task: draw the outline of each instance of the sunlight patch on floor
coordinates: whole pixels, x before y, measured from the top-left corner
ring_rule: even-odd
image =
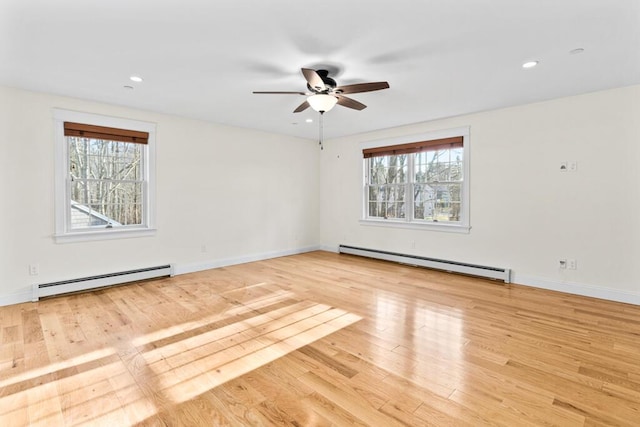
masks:
[[[174,348],[159,349],[173,355],[162,361],[167,363],[157,363],[149,366],[157,369],[158,381],[164,393],[175,403],[180,403],[193,398],[209,390],[278,359],[295,350],[333,333],[360,320],[359,316],[320,304],[315,304],[308,308],[252,327],[250,322],[240,322],[231,326],[245,330],[236,332],[232,340],[228,337],[209,342],[210,346],[217,345],[217,351],[202,351],[202,342],[192,341],[193,346],[183,342],[179,347],[179,351]]]
[[[26,364],[44,364],[0,379],[0,420],[12,419],[30,425],[133,425],[152,418],[161,411],[153,402],[164,401],[170,406],[182,403],[329,335],[362,319],[356,315],[328,305],[300,299],[294,293],[271,284],[260,283],[221,294],[211,305],[218,312],[131,338],[130,343],[119,342],[117,346],[91,351],[51,363],[46,355]],[[67,351],[83,351],[80,346]]]
[[[209,324],[235,316],[244,314],[288,299],[294,296],[293,292],[283,290],[274,293],[263,298],[260,298],[234,307],[222,313],[217,313],[192,321],[157,330],[136,338],[133,341],[134,346],[139,347],[155,341],[159,341],[173,336],[177,334],[190,331]]]
[[[81,365],[112,356],[116,351],[112,348],[105,348],[76,356],[66,360],[47,364],[43,366],[25,371],[2,380],[0,380],[0,389],[21,382],[35,379],[53,372],[61,371],[76,366]]]
[[[21,408],[28,407],[29,415],[29,425],[76,425],[97,423],[105,426],[110,420],[118,424],[125,420],[131,423],[141,422],[157,413],[157,409],[143,394],[123,362],[119,359],[109,364],[96,364],[93,368],[67,376],[57,373],[52,373],[50,378],[33,380],[33,385],[0,398],[0,419],[12,419],[12,412],[21,413]],[[63,422],[61,409],[65,411],[66,418],[76,420],[71,424]]]

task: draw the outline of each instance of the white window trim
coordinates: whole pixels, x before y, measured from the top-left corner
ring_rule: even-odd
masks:
[[[155,234],[155,196],[156,192],[155,153],[155,143],[156,127],[155,123],[134,120],[73,111],[53,108],[55,156],[55,177],[54,181],[55,199],[55,232],[53,236],[56,243],[62,243],[125,238],[150,236]],[[69,168],[68,163],[68,150],[64,135],[64,121],[141,131],[149,133],[148,142],[145,146],[146,166],[144,170],[146,187],[146,216],[142,225],[129,227],[80,230],[69,230],[69,210],[66,180]]]
[[[463,127],[440,130],[393,138],[361,142],[360,150],[371,148],[404,144],[413,142],[440,139],[459,136],[463,136],[463,155],[464,161],[463,170],[462,201],[461,218],[458,224],[444,223],[411,221],[409,215],[404,219],[367,218],[366,181],[366,171],[362,157],[360,162],[362,181],[361,189],[362,209],[360,224],[366,226],[374,226],[409,229],[417,229],[461,233],[469,233],[471,228],[470,223],[470,197],[469,193],[470,183],[470,127]]]

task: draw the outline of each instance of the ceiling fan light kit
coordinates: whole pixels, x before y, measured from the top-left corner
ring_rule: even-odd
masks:
[[[322,113],[330,111],[337,103],[339,99],[334,96],[325,94],[316,94],[308,97],[307,101],[311,108],[316,111]]]

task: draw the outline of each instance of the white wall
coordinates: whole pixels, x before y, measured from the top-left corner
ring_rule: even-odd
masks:
[[[44,283],[167,263],[175,264],[177,272],[193,271],[223,264],[307,250],[316,247],[319,241],[318,221],[319,157],[317,143],[307,140],[231,127],[39,93],[0,87],[0,305],[29,300],[32,283]],[[157,236],[81,243],[54,244],[54,153],[52,107],[152,122],[157,123]],[[29,276],[28,265],[37,262],[41,268],[38,276]]]
[[[640,304],[640,85],[425,123],[327,141],[321,157],[321,234],[323,247],[335,250],[339,244],[345,244],[514,269],[514,282],[546,288]],[[393,229],[361,225],[362,177],[361,142],[470,125],[471,139],[471,230],[468,235],[433,231]],[[560,258],[577,259],[578,270],[560,270],[557,263]],[[561,161],[577,161],[577,172],[558,172]]]
[[[318,151],[316,142],[50,95],[0,87],[0,305],[29,300],[30,285],[173,262],[178,273],[309,249],[321,245],[334,250],[341,243],[494,266],[512,268],[517,283],[640,304],[640,91],[640,85],[518,107],[453,118],[327,141],[323,152]],[[157,236],[85,243],[54,244],[52,111],[54,107],[157,123]],[[470,125],[471,137],[471,233],[465,234],[361,226],[361,142]],[[558,270],[557,259],[576,258],[578,270]],[[558,173],[560,161],[578,161],[578,170],[573,173]],[[40,275],[29,276],[28,264],[39,263]]]

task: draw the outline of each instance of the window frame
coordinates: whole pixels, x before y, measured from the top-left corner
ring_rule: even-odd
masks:
[[[361,153],[360,157],[361,173],[361,217],[359,221],[361,225],[397,228],[417,229],[461,233],[469,233],[471,228],[470,221],[470,153],[471,149],[470,132],[470,127],[462,127],[433,131],[388,139],[384,139],[362,142],[360,146],[361,150],[414,143],[418,141],[428,141],[456,137],[463,137],[463,178],[461,192],[460,220],[454,223],[429,221],[413,219],[413,197],[411,197],[414,177],[413,173],[415,164],[412,160],[408,164],[408,176],[409,180],[405,193],[405,218],[392,218],[368,217],[367,160]]]
[[[155,223],[155,195],[156,191],[155,166],[155,143],[156,127],[155,123],[60,109],[55,108],[53,112],[54,127],[55,173],[54,185],[55,189],[55,231],[53,236],[56,243],[61,243],[126,238],[150,236],[156,234]],[[142,224],[113,227],[77,229],[71,229],[71,217],[70,198],[68,182],[69,170],[69,154],[64,129],[64,122],[70,122],[144,132],[149,134],[148,141],[143,147],[143,198],[144,212]]]

